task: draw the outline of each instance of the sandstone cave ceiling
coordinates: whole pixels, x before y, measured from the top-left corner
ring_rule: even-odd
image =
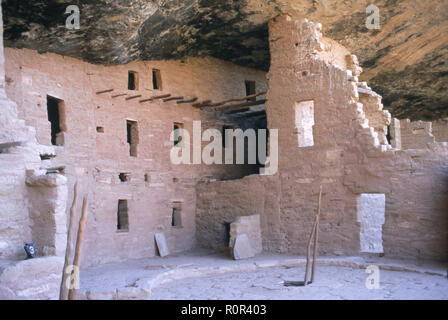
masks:
[[[191,56],[204,56],[209,55],[239,64],[265,70],[269,70],[269,55],[267,21],[278,14],[288,13],[295,18],[306,18],[322,23],[325,35],[338,41],[357,55],[364,70],[361,80],[366,80],[373,89],[382,95],[384,105],[395,117],[427,120],[448,117],[448,67],[446,62],[448,55],[448,0],[378,0],[373,2],[380,8],[380,30],[368,30],[365,26],[367,1],[359,0],[159,0],[31,0],[25,1],[3,0],[4,32],[5,46],[34,49],[43,52],[51,52],[79,58],[94,63],[108,65],[121,64],[136,60],[163,59],[180,59]],[[71,4],[77,4],[81,11],[81,30],[66,30],[65,25],[65,8]]]

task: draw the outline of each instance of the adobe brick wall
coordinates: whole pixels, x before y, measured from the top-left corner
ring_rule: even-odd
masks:
[[[402,149],[422,149],[426,148],[428,143],[433,143],[436,141],[434,136],[432,133],[432,123],[423,121],[412,121],[412,122],[408,119],[400,120],[401,137],[401,141]]]
[[[235,66],[230,63],[211,58],[192,58],[185,61],[150,61],[110,67],[89,64],[76,59],[50,54],[39,54],[35,51],[6,48],[6,71],[9,81],[7,88],[8,95],[17,103],[19,112],[26,122],[36,128],[38,142],[45,145],[51,145],[46,103],[47,95],[63,100],[65,119],[63,146],[55,146],[57,157],[43,162],[44,167],[65,166],[68,190],[67,207],[71,205],[74,182],[78,180],[80,200],[83,195],[89,195],[89,209],[82,264],[86,266],[134,258],[155,256],[154,233],[161,231],[165,232],[170,252],[177,252],[193,248],[195,241],[196,182],[206,175],[222,178],[246,175],[247,165],[236,169],[230,166],[172,165],[169,157],[173,142],[169,141],[174,122],[181,122],[191,134],[194,120],[202,120],[201,111],[189,105],[163,101],[139,103],[137,99],[126,101],[124,97],[111,98],[113,94],[126,93],[130,95],[142,94],[142,98],[169,93],[174,96],[197,97],[201,100],[219,101],[246,95],[244,80],[255,80],[259,91],[266,90],[265,72]],[[130,157],[126,131],[126,120],[137,121],[139,140],[137,148],[138,157]],[[119,199],[128,200],[129,232],[117,232],[117,207]],[[182,212],[182,228],[171,227],[171,216],[174,203],[180,203]],[[139,91],[127,90],[129,69],[139,73]],[[162,77],[162,90],[152,90],[152,68],[160,69]],[[203,128],[214,127],[221,131],[222,123],[214,117],[204,120]],[[121,182],[118,175],[122,172],[130,174],[130,182]],[[114,92],[97,95],[96,91],[114,88]],[[96,132],[98,126],[105,128],[103,133]],[[77,203],[80,212],[81,203]]]
[[[271,66],[268,74],[269,84],[266,109],[269,129],[279,129],[279,170],[277,175],[269,177],[254,175],[238,180],[197,185],[197,223],[198,243],[206,246],[219,247],[218,228],[224,221],[243,215],[257,213],[261,215],[264,250],[305,255],[307,241],[317,207],[319,185],[323,186],[319,249],[319,254],[354,255],[361,253],[360,225],[358,214],[357,199],[362,194],[385,194],[385,215],[381,233],[383,250],[386,255],[395,257],[446,260],[448,250],[446,233],[448,220],[448,147],[439,143],[426,143],[424,148],[407,150],[392,149],[380,134],[389,118],[382,110],[380,97],[367,101],[360,96],[358,89],[366,86],[357,80],[360,69],[352,55],[348,58],[350,70],[346,70],[321,58],[320,26],[306,20],[294,21],[287,16],[281,16],[270,22]],[[298,147],[294,107],[301,101],[314,101],[313,146]],[[371,109],[382,118],[380,122],[372,117]],[[214,221],[211,230],[206,228]]]
[[[436,141],[439,142],[448,142],[448,118],[444,118],[446,119],[440,119],[432,122],[432,133],[434,136]]]
[[[10,83],[7,77],[5,81],[2,14],[0,9],[0,186],[0,209],[2,213],[0,217],[0,259],[22,259],[26,257],[23,247],[25,242],[36,241],[37,230],[30,217],[30,203],[29,194],[30,190],[25,183],[26,179],[31,176],[41,178],[45,171],[40,170],[41,163],[40,154],[51,154],[54,150],[38,145],[36,138],[36,132],[34,128],[26,125],[25,121],[21,119],[18,105],[8,97],[5,90],[5,84]],[[54,197],[50,196],[44,200],[52,203]],[[54,235],[53,230],[47,230],[50,237]],[[43,254],[40,249],[38,254]]]

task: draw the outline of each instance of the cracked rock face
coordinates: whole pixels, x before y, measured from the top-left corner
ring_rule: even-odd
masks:
[[[288,13],[294,18],[306,18],[323,24],[323,31],[325,35],[338,41],[357,55],[364,70],[361,80],[369,81],[369,85],[384,97],[384,106],[396,117],[427,120],[448,117],[448,68],[446,62],[448,54],[448,2],[437,0],[418,1],[412,0],[375,0],[380,12],[380,30],[369,30],[366,26],[366,8],[371,1],[355,0],[158,0],[32,0],[28,1],[2,0],[5,29],[5,45],[14,47],[35,49],[41,52],[52,52],[79,58],[94,63],[108,65],[126,63],[135,60],[164,59],[181,59],[188,56],[202,56],[209,55],[243,65],[265,70],[269,69],[269,50],[267,21],[281,13]],[[80,30],[68,30],[65,26],[67,5],[77,4],[80,9]]]

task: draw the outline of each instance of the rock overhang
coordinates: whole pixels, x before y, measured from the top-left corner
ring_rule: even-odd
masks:
[[[95,1],[37,0],[25,2],[2,0],[5,19],[5,45],[14,47],[34,49],[40,52],[52,52],[82,59],[89,62],[106,65],[123,64],[138,60],[181,59],[192,56],[211,56],[245,66],[268,71],[270,62],[267,21],[282,13],[287,13],[296,18],[306,17],[323,24],[325,35],[339,42],[357,55],[364,70],[362,80],[368,81],[372,88],[384,97],[384,105],[395,117],[427,120],[448,117],[447,74],[446,59],[448,48],[443,40],[443,32],[448,30],[448,24],[442,13],[448,9],[448,4],[430,0],[423,8],[421,4],[410,5],[410,0],[378,1],[377,5],[380,10],[380,30],[370,30],[365,27],[367,3],[360,1],[336,1],[331,5],[315,1],[267,0],[219,1],[199,0],[119,1],[103,0]],[[68,31],[65,26],[67,5],[78,5],[81,12],[81,29]]]

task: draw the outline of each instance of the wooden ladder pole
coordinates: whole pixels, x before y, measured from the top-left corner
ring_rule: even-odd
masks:
[[[302,285],[306,286],[308,282],[309,265],[311,246],[311,244],[314,234],[315,231],[316,219],[313,224],[312,231],[309,238],[307,247],[306,256],[306,268],[305,273],[304,284]]]
[[[77,184],[77,180],[74,185],[74,190],[73,201],[70,210],[70,214],[69,227],[67,235],[67,243],[64,263],[61,283],[60,290],[59,300],[68,300],[68,294],[69,288],[66,283],[68,278],[68,274],[66,273],[66,269],[69,265],[73,255],[73,235],[75,231],[75,219],[76,215],[75,213],[76,209],[77,193],[77,188],[78,182]]]
[[[314,235],[314,247],[313,258],[312,267],[311,282],[314,282],[315,272],[315,266],[318,249],[318,235],[319,231],[320,211],[321,207],[322,189],[322,185],[320,185],[319,199],[318,204],[318,209],[317,213],[315,230]]]
[[[88,204],[87,197],[86,195],[83,200],[82,213],[79,223],[78,233],[77,238],[75,253],[75,255],[73,263],[74,272],[76,273],[79,269],[79,268],[81,257],[83,238],[85,227],[87,215],[87,208]],[[68,299],[71,300],[75,300],[76,296],[76,292],[77,290],[76,288],[72,288],[69,290],[69,294]],[[76,280],[79,281],[79,273]]]

